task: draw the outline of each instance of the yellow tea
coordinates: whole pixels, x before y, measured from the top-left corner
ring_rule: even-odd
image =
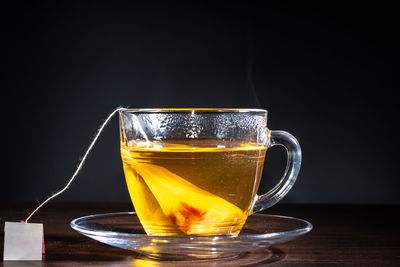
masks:
[[[264,146],[250,143],[226,142],[222,145],[214,140],[201,139],[193,140],[173,140],[167,143],[147,142],[130,142],[129,146],[121,145],[121,152],[128,189],[137,214],[147,234],[152,235],[238,235],[246,219],[254,204],[256,192],[261,178],[262,168],[266,150]]]

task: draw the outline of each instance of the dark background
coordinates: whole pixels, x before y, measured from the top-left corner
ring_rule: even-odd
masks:
[[[397,15],[393,6],[357,4],[291,4],[268,2],[263,5],[238,3],[193,5],[161,4],[155,2],[144,5],[131,1],[102,3],[96,2],[15,2],[2,7],[1,108],[2,167],[0,200],[4,203],[20,201],[41,201],[64,185],[73,172],[96,130],[109,113],[118,106],[132,107],[247,107],[269,109],[269,128],[287,130],[297,137],[303,148],[303,165],[297,182],[284,201],[294,203],[383,203],[400,204],[399,189],[397,132],[399,121],[395,91],[398,87],[399,51]],[[54,201],[97,201],[106,202],[129,201],[120,159],[118,121],[116,116],[105,130],[80,174],[67,192]],[[285,164],[285,152],[277,147],[268,151],[261,192],[278,181]]]

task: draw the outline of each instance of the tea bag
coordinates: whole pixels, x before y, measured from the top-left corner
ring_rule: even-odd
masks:
[[[164,214],[184,233],[189,235],[226,234],[231,234],[239,231],[244,223],[246,217],[242,210],[222,198],[208,192],[187,181],[174,173],[163,167],[144,163],[140,163],[139,167],[135,168],[135,162],[130,161],[135,170],[143,179],[158,202]]]

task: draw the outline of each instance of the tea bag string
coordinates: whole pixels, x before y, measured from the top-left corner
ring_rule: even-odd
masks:
[[[120,107],[118,107],[111,113],[110,114],[98,130],[94,138],[81,160],[77,168],[71,177],[66,185],[60,190],[49,197],[44,201],[33,211],[30,214],[24,221],[21,222],[26,223],[27,223],[34,214],[49,201],[61,194],[68,189],[68,188],[80,171],[88,155],[99,137],[104,128],[110,120],[114,115],[116,113],[122,110],[126,110],[126,108]]]

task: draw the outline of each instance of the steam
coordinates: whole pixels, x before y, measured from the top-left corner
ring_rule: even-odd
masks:
[[[249,20],[247,34],[247,80],[251,91],[257,108],[262,108],[255,88],[254,79],[254,70],[253,72],[254,66],[254,31],[253,24],[251,20]]]

